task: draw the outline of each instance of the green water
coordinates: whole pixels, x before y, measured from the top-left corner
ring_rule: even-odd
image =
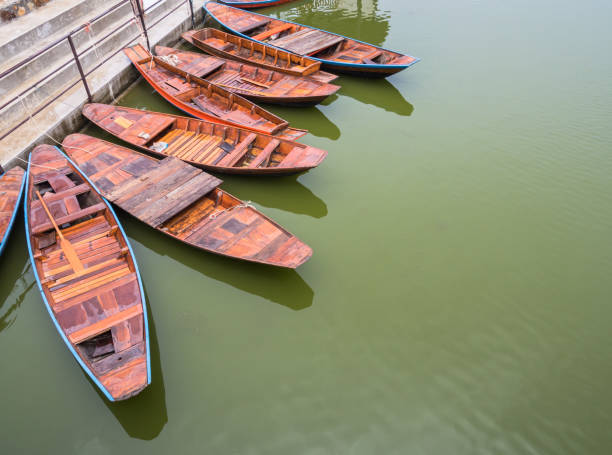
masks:
[[[422,57],[419,64],[384,81],[340,77],[341,91],[323,105],[307,109],[270,108],[296,126],[311,130],[302,141],[330,151],[321,167],[299,176],[274,179],[224,177],[223,188],[255,205],[313,247],[313,259],[294,272],[215,257],[174,242],[128,217],[120,216],[137,255],[150,309],[153,384],[136,399],[110,405],[87,379],[58,337],[44,308],[27,259],[21,220],[0,263],[0,386],[0,452],[4,454],[348,454],[612,454],[612,299],[612,127],[612,5],[605,1],[333,1],[297,1],[265,11]],[[140,82],[121,102],[127,105],[171,112],[169,105]]]

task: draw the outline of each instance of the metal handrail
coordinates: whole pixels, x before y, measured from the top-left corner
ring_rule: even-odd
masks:
[[[107,16],[120,7],[128,3],[132,4],[132,10],[141,23],[141,30],[145,37],[150,52],[148,29],[156,25],[187,2],[189,4],[192,24],[195,28],[195,20],[192,0],[188,0],[179,3],[157,21],[147,27],[145,20],[146,14],[153,8],[168,0],[159,0],[146,8],[142,7],[140,0],[121,0],[120,2],[91,19],[88,23],[80,25],[65,35],[46,46],[34,54],[24,59],[0,74],[0,80],[13,72],[67,40],[74,58],[66,62],[18,94],[10,100],[0,106],[0,110],[20,100],[24,103],[21,97],[74,62],[80,75],[80,79],[78,79],[33,112],[28,112],[29,117],[25,119],[3,134],[0,138],[2,140],[50,105],[80,82],[83,83],[89,102],[92,102],[92,96],[87,81],[88,76],[109,60],[122,51],[123,46],[101,61],[87,72],[83,70],[79,57],[85,55],[106,39],[135,20],[135,18],[128,19],[80,52],[77,51],[71,36],[85,29],[95,22]],[[130,38],[128,43],[134,40],[138,35]]]

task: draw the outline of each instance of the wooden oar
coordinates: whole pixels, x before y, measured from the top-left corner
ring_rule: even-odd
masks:
[[[60,239],[60,246],[72,268],[76,274],[81,274],[85,271],[84,267],[71,243],[65,238],[57,225],[48,208],[41,195],[37,189],[36,193],[40,201],[42,206],[56,231]]]

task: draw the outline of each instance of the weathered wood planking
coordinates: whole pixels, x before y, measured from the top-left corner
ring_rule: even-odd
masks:
[[[19,167],[14,167],[0,175],[0,255],[3,252],[8,240],[8,237],[13,226],[19,207],[19,203],[22,193],[25,180],[25,171]]]
[[[108,132],[129,143],[157,156],[173,156],[206,170],[227,173],[254,175],[279,175],[301,172],[318,166],[327,155],[326,151],[295,142],[201,120],[105,104],[86,104],[83,108],[83,115]]]
[[[232,92],[257,102],[294,106],[304,106],[318,104],[326,98],[339,90],[340,86],[320,82],[309,77],[295,76],[268,69],[263,69],[257,66],[236,62],[218,57],[160,46],[156,46],[155,53],[177,68],[194,76],[203,78]]]
[[[191,44],[209,54],[218,55],[223,58],[230,59],[295,76],[305,76],[323,83],[328,83],[336,79],[336,75],[320,70],[321,63],[308,57],[298,55],[261,43],[250,40],[212,28],[203,28],[205,29],[186,31],[181,37]]]
[[[323,66],[331,71],[369,77],[386,77],[407,68],[417,62],[417,58],[385,49],[340,35],[280,19],[276,19],[213,2],[207,2],[204,6],[205,10],[217,21],[226,28],[244,38],[251,39],[259,43],[277,47],[299,55],[308,56],[312,59],[321,62]]]
[[[105,197],[126,211],[167,235],[197,248],[238,259],[294,269],[310,258],[312,251],[307,245],[255,209],[216,187],[221,181],[173,157],[158,160],[128,149],[83,134],[73,134],[66,137],[62,144],[66,152],[99,189]],[[188,204],[181,203],[183,197]]]
[[[136,68],[160,95],[180,109],[195,117],[202,119],[237,127],[241,127],[265,134],[270,134],[289,139],[295,139],[304,135],[308,131],[289,128],[288,122],[269,112],[236,94],[230,92],[214,84],[189,74],[152,55],[140,44],[124,49],[124,53],[128,56]]]
[[[139,393],[150,383],[150,362],[145,300],[136,264],[127,240],[115,215],[100,195],[56,147],[41,144],[31,152],[25,205],[28,246],[33,267],[46,306],[57,329],[75,357],[85,371],[111,401],[127,399]],[[72,247],[84,268],[82,272],[73,269],[73,264],[68,260],[47,213],[45,206],[60,228],[62,234]],[[37,197],[36,190],[42,195],[44,205]]]

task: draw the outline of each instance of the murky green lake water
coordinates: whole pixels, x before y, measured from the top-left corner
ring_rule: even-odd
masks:
[[[86,378],[57,335],[44,308],[27,259],[22,220],[0,262],[0,385],[0,453],[13,454],[207,453],[212,454],[608,454],[612,452],[612,278],[612,59],[611,4],[604,1],[333,1],[296,1],[264,12],[327,29],[421,57],[421,63],[384,81],[340,77],[341,92],[323,105],[306,109],[270,108],[310,134],[302,141],[330,151],[320,168],[295,177],[267,179],[224,177],[223,188],[255,205],[313,247],[313,259],[294,272],[219,258],[174,242],[126,216],[120,216],[137,255],[151,312],[153,384],[129,402],[109,404]],[[174,112],[142,82],[120,101],[125,105]],[[87,132],[105,137],[93,126]]]

